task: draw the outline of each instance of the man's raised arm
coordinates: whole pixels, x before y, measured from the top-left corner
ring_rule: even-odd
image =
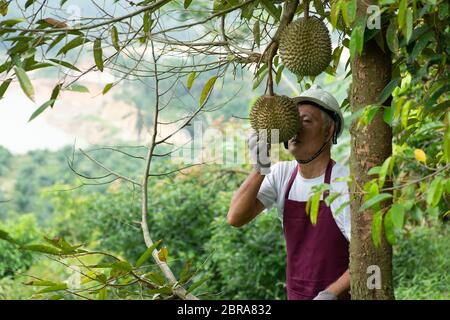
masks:
[[[257,216],[264,208],[263,204],[257,199],[257,195],[264,178],[265,177],[256,171],[252,171],[240,187],[234,194],[230,203],[230,208],[227,216],[227,220],[230,225],[237,227],[239,227],[249,222]]]

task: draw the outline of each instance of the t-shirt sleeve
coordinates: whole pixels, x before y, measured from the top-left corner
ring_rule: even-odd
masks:
[[[256,198],[263,204],[266,209],[270,209],[277,200],[277,196],[278,194],[276,186],[277,186],[276,181],[278,174],[279,165],[277,163],[271,167],[271,172],[267,175],[265,177],[262,183]]]
[[[350,241],[351,235],[351,214],[349,198],[349,194],[347,182],[343,181],[335,181],[333,185],[334,191],[339,193],[340,195],[331,203],[331,207],[335,218],[336,223],[342,233],[348,241]],[[345,167],[341,167],[336,178],[341,177],[348,177],[349,173],[348,169]],[[339,211],[337,215],[336,214],[337,211]]]
[[[343,194],[336,199],[336,207],[339,208],[343,205],[343,209],[338,214],[335,219],[339,228],[347,240],[350,241],[351,235],[351,213],[349,201],[349,197],[348,193],[344,194]]]

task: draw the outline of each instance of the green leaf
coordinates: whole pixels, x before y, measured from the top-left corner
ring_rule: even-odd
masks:
[[[50,99],[42,104],[38,109],[36,109],[30,117],[28,121],[29,122],[36,118],[38,116],[50,106],[53,105],[56,100],[54,99]]]
[[[356,17],[357,1],[355,0],[350,0],[349,2],[348,0],[347,7],[348,17],[350,24],[354,21]]]
[[[3,0],[4,1],[0,1],[0,13],[2,16],[6,16],[8,12],[8,6],[10,2],[7,2]]]
[[[379,189],[376,180],[371,180],[365,185],[364,189],[367,193],[367,195],[365,195],[365,201],[379,194]]]
[[[12,80],[12,78],[9,78],[5,80],[0,86],[0,99],[3,98],[4,95]]]
[[[64,84],[60,83],[56,85],[52,91],[51,95],[50,100],[56,100],[60,93],[60,91],[62,87],[62,85]],[[55,104],[51,104],[52,109],[53,107],[53,105]]]
[[[190,259],[185,263],[183,268],[180,274],[179,281],[180,284],[182,284],[186,282],[190,277],[190,271],[192,264],[192,260]]]
[[[112,26],[111,31],[111,38],[113,46],[117,51],[120,51],[119,40],[117,28],[114,26]]]
[[[101,38],[97,38],[94,42],[93,47],[94,55],[94,59],[97,67],[102,73],[103,71],[103,66],[104,68],[103,61],[103,56],[101,42]]]
[[[258,19],[254,24],[253,27],[253,34],[255,42],[255,43],[259,48],[260,46],[260,35],[261,37],[260,30],[260,24]]]
[[[405,208],[401,204],[395,203],[391,206],[391,207],[388,212],[391,216],[394,227],[399,230],[403,228],[405,212]]]
[[[278,85],[281,79],[283,70],[284,70],[284,64],[282,64],[277,70],[276,74],[276,78],[275,79],[277,85]]]
[[[394,109],[391,107],[384,107],[383,119],[385,123],[392,127],[392,125],[394,114]]]
[[[6,71],[7,69],[9,73],[10,67],[12,63],[11,61],[7,61],[5,62],[4,63],[0,65],[0,73],[2,73]]]
[[[401,0],[399,6],[397,18],[399,28],[402,28],[405,23],[405,16],[407,5],[407,0]]]
[[[137,269],[138,268],[141,267],[146,260],[150,257],[152,253],[162,241],[163,240],[159,240],[155,242],[154,242],[152,246],[150,247],[140,256],[135,265]]]
[[[386,32],[386,38],[387,44],[392,53],[396,53],[398,52],[399,46],[397,34],[397,28],[394,20],[391,20],[391,21]]]
[[[320,0],[315,0],[313,1],[314,5],[314,6],[317,12],[322,16],[326,15],[325,14],[325,13],[322,1]]]
[[[87,267],[92,268],[109,269],[112,269],[114,265],[115,262],[102,262],[94,265],[90,265]]]
[[[261,83],[265,78],[268,74],[269,70],[267,69],[261,72],[261,73],[256,79],[253,84],[252,89],[253,90],[254,90],[259,87],[259,86]],[[259,73],[259,70],[258,71]]]
[[[192,87],[195,79],[196,77],[196,72],[194,71],[189,74],[187,82],[187,86],[188,90],[191,90]]]
[[[67,36],[69,35],[65,33],[62,33],[56,37],[53,41],[47,48],[46,53],[47,53],[54,47],[63,39]]]
[[[306,215],[309,215],[311,206],[312,198],[313,197],[309,197],[305,207]]]
[[[392,198],[392,194],[386,193],[380,193],[382,194],[378,194],[370,198],[361,206],[359,210],[360,212],[368,209],[379,203],[388,199]]]
[[[378,175],[380,171],[381,167],[380,166],[377,166],[370,168],[368,172],[368,175]]]
[[[160,261],[167,262],[168,252],[167,246],[166,248],[165,246],[161,248],[158,252],[158,257]]]
[[[54,63],[61,65],[65,67],[76,71],[81,72],[77,67],[73,65],[68,62],[62,60],[56,59],[50,58],[52,59],[48,59],[48,60],[53,62]]]
[[[369,105],[364,108],[360,118],[358,122],[357,127],[358,128],[363,124],[367,126],[368,125],[370,124],[380,109],[381,107],[378,105]]]
[[[62,283],[57,285],[48,287],[38,291],[37,294],[46,293],[57,291],[66,290],[68,288],[66,283]]]
[[[0,229],[0,239],[2,239],[11,243],[17,244],[16,240],[11,237],[8,232],[5,231]]]
[[[72,49],[84,44],[85,43],[90,41],[86,39],[82,36],[80,36],[73,39],[66,44],[61,48],[57,54],[57,55],[64,54],[65,54]]]
[[[279,55],[276,55],[273,60],[273,63],[275,67],[278,67],[279,61]],[[263,65],[267,67],[267,64],[265,64]]]
[[[400,115],[401,119],[401,124],[403,128],[406,128],[408,124],[408,120],[410,107],[411,107],[413,102],[412,100],[409,100],[402,106]]]
[[[315,226],[317,222],[317,218],[319,210],[319,206],[321,194],[321,192],[316,192],[313,196],[311,201],[310,216],[311,223]]]
[[[275,20],[277,23],[280,19],[281,13],[281,10],[276,7],[270,0],[260,0],[260,1],[261,4],[264,8]]]
[[[379,104],[383,104],[391,95],[394,90],[399,84],[401,79],[399,78],[401,77],[396,77],[390,81],[382,91],[379,96],[378,101]]]
[[[104,95],[112,88],[113,84],[114,83],[110,83],[106,84],[102,91],[103,96]]]
[[[14,37],[10,37],[3,39],[3,41],[20,42],[20,41],[24,42],[28,42],[36,39],[35,37],[31,36],[12,36]]]
[[[130,263],[126,261],[118,261],[111,264],[111,269],[114,270],[120,271],[129,272],[133,269]]]
[[[406,39],[406,43],[408,43],[410,39],[412,34],[413,24],[413,16],[411,8],[408,8],[406,12],[406,23],[404,29],[404,34]]]
[[[0,26],[11,27],[12,27],[17,24],[22,22],[26,22],[27,21],[23,18],[13,18],[11,19],[7,19],[0,22]]]
[[[344,1],[340,3],[341,10],[341,14],[345,24],[348,27],[350,27],[351,23],[349,19],[347,6],[348,2],[346,1]]]
[[[103,287],[103,288],[99,290],[98,295],[98,300],[106,300],[107,298],[107,287]]]
[[[441,177],[436,177],[431,183],[429,188],[428,188],[426,200],[427,204],[432,207],[436,207],[438,204],[442,196],[444,188],[444,185]]]
[[[408,57],[408,60],[412,62],[416,60],[416,59],[420,54],[423,50],[434,37],[434,34],[431,30],[420,37],[416,43],[411,53]]]
[[[383,187],[388,170],[390,166],[390,163],[392,159],[392,157],[388,157],[383,163],[383,164],[381,167],[378,175],[379,175],[378,179],[379,183],[378,184],[380,189]]]
[[[76,84],[74,84],[68,88],[67,89],[67,90],[76,92],[85,93],[89,93],[89,92],[88,88],[82,85]]]
[[[381,107],[378,105],[373,105],[369,108],[368,109],[367,116],[367,120],[366,125],[370,124],[373,120],[376,115],[377,114]]]
[[[153,289],[146,291],[146,294],[162,294],[171,295],[173,293],[173,289],[169,286],[165,286],[165,287],[154,289]]]
[[[83,244],[73,245],[70,244],[61,237],[57,237],[51,238],[44,236],[44,240],[53,246],[62,250],[63,250],[63,253],[69,252],[81,247],[82,245]]]
[[[361,54],[363,49],[364,41],[364,33],[366,24],[366,20],[365,17],[363,18],[359,18],[356,23],[352,31],[350,41],[349,47],[350,51],[350,55],[353,59],[356,55],[357,54]]]
[[[339,64],[340,58],[341,57],[344,46],[339,46],[335,48],[333,52],[333,66],[335,67],[335,71]]]
[[[23,250],[27,250],[31,251],[44,253],[54,255],[58,255],[61,253],[60,250],[57,249],[52,247],[36,244],[38,245],[26,245],[22,247]]]
[[[200,98],[200,106],[203,106],[204,103],[212,90],[215,83],[218,77],[217,76],[213,76],[208,80],[202,90]]]
[[[255,74],[254,78],[258,78],[263,72],[267,70],[268,66],[265,62],[257,71]],[[278,57],[277,55],[276,59]]]
[[[32,286],[55,286],[59,284],[50,281],[44,280],[33,280],[31,281],[22,284]]]
[[[331,25],[332,23],[333,29],[334,30],[335,30],[337,26],[337,23],[340,11],[341,3],[341,1],[333,1],[331,2],[330,21]]]
[[[334,216],[338,216],[345,208],[351,204],[351,200],[347,200],[349,201],[346,201],[342,204],[341,204],[334,214]]]
[[[149,272],[144,275],[144,277],[154,283],[159,286],[161,286],[165,284],[165,278],[160,274],[156,272]]]
[[[382,215],[381,211],[377,211],[374,215],[373,217],[372,224],[372,238],[374,246],[377,248],[379,247],[381,243],[382,229]]]
[[[338,192],[335,192],[330,194],[325,198],[325,204],[328,206],[330,206],[333,201],[334,201],[342,194]]]
[[[34,101],[35,92],[31,82],[28,76],[25,71],[21,68],[17,66],[13,69],[15,69],[15,73],[19,81],[21,87],[26,96],[33,101]]]
[[[151,26],[152,28],[153,21],[151,17],[151,13],[150,11],[146,11],[144,14],[143,21],[143,30],[145,34],[148,34],[151,30]]]
[[[186,292],[189,293],[190,293],[194,290],[199,287],[208,280],[211,276],[206,276],[202,278],[198,281],[192,284]]]
[[[241,19],[244,19],[249,20],[252,18],[255,8],[258,3],[255,1],[256,2],[251,2],[241,8]],[[214,0],[216,1],[218,0]]]
[[[384,228],[386,236],[386,238],[390,245],[394,245],[395,243],[395,227],[392,219],[392,215],[391,211],[388,211],[383,220],[384,220]]]
[[[187,9],[190,5],[192,1],[193,0],[184,0],[184,9]]]

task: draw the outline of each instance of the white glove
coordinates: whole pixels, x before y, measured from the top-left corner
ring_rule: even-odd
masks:
[[[312,300],[338,300],[337,296],[330,292],[325,290],[318,293],[318,295]]]
[[[247,141],[248,147],[249,147],[250,159],[254,169],[262,175],[266,175],[270,173],[271,160],[270,157],[270,143],[267,142],[267,131],[261,131],[259,135],[253,129]]]

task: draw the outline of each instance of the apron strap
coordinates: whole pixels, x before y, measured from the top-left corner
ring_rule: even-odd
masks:
[[[329,163],[328,163],[325,175],[324,182],[324,183],[329,184],[330,184],[331,179],[332,167],[334,166],[335,162],[334,160],[330,159]],[[323,201],[329,194],[329,190],[326,190],[323,194]]]

